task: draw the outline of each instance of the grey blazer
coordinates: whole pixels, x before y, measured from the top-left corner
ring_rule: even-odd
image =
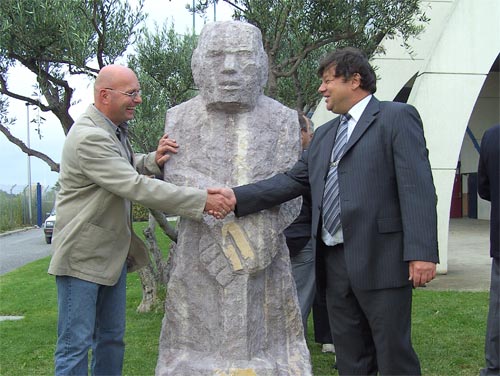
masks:
[[[136,265],[129,270],[133,270],[149,261],[145,245],[132,233],[131,222],[130,201],[137,202],[147,207],[195,219],[201,219],[206,200],[207,191],[191,188],[179,187],[145,175],[162,175],[155,161],[155,153],[133,155],[132,165],[127,158],[126,150],[116,136],[114,128],[92,104],[72,127],[68,134],[63,148],[59,181],[60,187],[56,201],[56,210],[57,218],[54,231],[53,246],[54,253],[48,270],[49,274],[70,276],[105,285],[116,284],[128,254],[132,256]]]
[[[381,102],[373,97],[360,118],[346,146],[346,150],[339,164],[338,170],[345,255],[348,272],[353,286],[363,289],[377,289],[403,286],[409,283],[408,261],[414,260],[438,262],[436,197],[421,120],[415,108],[406,104],[391,102]],[[315,248],[321,240],[321,222],[322,200],[331,151],[339,122],[337,118],[318,128],[308,149],[290,171],[256,183],[234,188],[237,199],[236,216],[242,216],[280,203],[310,191],[312,200],[312,234]],[[321,253],[316,252],[319,283],[323,276]]]

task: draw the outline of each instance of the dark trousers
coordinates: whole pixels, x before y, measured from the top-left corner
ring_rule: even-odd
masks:
[[[317,288],[312,310],[313,317],[314,333],[316,343],[325,344],[333,344],[333,343],[329,321],[329,317],[327,309],[326,300],[326,291],[322,286],[318,286]]]
[[[486,366],[480,372],[480,376],[500,375],[500,258],[492,258],[491,279],[489,302],[489,311],[488,315],[486,336],[485,343],[485,358]]]
[[[332,247],[323,244],[319,247],[318,252],[324,252],[326,279],[326,297],[331,327],[336,353],[337,364],[340,375],[374,375],[378,372],[382,375],[421,375],[419,360],[411,344],[411,315],[412,293],[411,285],[398,288],[371,290],[360,290],[351,285],[344,256],[344,247],[340,245]]]

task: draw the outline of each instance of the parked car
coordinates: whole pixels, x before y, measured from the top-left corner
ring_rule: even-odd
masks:
[[[52,211],[49,216],[45,221],[43,227],[45,238],[47,244],[51,244],[52,236],[55,223],[56,219],[56,215],[55,210],[52,210]]]

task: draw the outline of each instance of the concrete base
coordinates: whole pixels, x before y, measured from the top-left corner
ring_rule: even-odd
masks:
[[[479,291],[488,291],[490,287],[491,269],[491,259],[489,255],[489,221],[466,218],[457,218],[455,219],[450,219],[449,226],[448,259],[448,269],[446,274],[438,274],[435,279],[427,285],[427,288],[434,290]]]

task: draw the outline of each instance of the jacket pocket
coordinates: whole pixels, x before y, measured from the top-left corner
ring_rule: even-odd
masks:
[[[378,228],[379,233],[386,233],[401,232],[403,228],[402,226],[402,222],[401,218],[397,217],[399,218],[382,218],[377,220]]]
[[[85,270],[90,270],[98,272],[104,272],[113,261],[113,256],[117,248],[117,234],[113,231],[95,225],[90,223],[85,223],[78,237],[79,238],[75,245],[74,250],[71,254],[71,261],[78,269]]]

